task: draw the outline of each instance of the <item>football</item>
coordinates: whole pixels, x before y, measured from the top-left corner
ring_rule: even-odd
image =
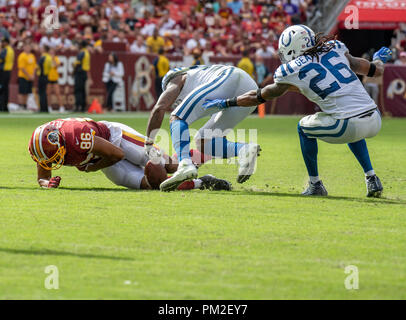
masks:
[[[147,162],[147,163],[144,170],[144,173],[149,183],[153,189],[159,189],[159,185],[165,180],[167,179],[167,174],[166,170],[162,164],[154,164],[151,160]]]

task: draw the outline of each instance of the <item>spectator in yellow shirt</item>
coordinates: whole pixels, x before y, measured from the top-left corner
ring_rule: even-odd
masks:
[[[11,71],[13,67],[14,63],[14,50],[11,48],[9,38],[3,38],[2,42],[2,46],[0,52],[0,111],[8,111],[9,89],[9,84],[11,76]]]
[[[48,78],[50,71],[52,67],[52,58],[49,52],[49,46],[43,45],[41,50],[42,54],[38,62],[38,90],[40,105],[40,112],[48,112],[48,105],[47,92]]]
[[[17,61],[18,67],[18,75],[19,97],[19,102],[21,107],[25,109],[27,104],[28,95],[32,93],[32,88],[35,77],[35,71],[37,67],[35,55],[31,52],[31,43],[25,43],[23,52],[19,54]]]
[[[80,51],[77,56],[74,65],[74,87],[75,103],[76,107],[75,112],[85,112],[87,96],[86,98],[86,82],[88,78],[90,81],[90,73],[89,75],[90,67],[90,56],[89,52],[87,48],[88,44],[86,41],[82,41],[80,45]]]
[[[59,109],[60,111],[64,111],[64,107],[62,102],[62,98],[60,92],[60,88],[58,83],[59,77],[58,70],[57,70],[61,63],[58,57],[55,52],[55,49],[51,48],[50,50],[50,54],[52,59],[52,66],[48,76],[48,95],[55,94],[59,105]]]
[[[148,50],[149,53],[153,53],[157,54],[159,51],[159,49],[165,46],[165,42],[163,38],[159,36],[158,29],[159,28],[155,28],[153,34],[153,36],[148,37],[146,41],[146,43]]]
[[[155,72],[155,88],[156,94],[158,99],[162,92],[162,80],[166,73],[169,71],[170,67],[168,58],[164,55],[164,49],[165,48],[161,47],[158,52],[158,56],[153,62],[153,69]]]
[[[248,50],[244,50],[242,59],[238,62],[237,67],[243,70],[249,74],[254,80],[255,78],[255,69],[254,64],[249,57],[249,52]]]
[[[173,42],[172,41],[170,37],[170,33],[166,32],[164,35],[163,40],[164,38],[164,51],[167,53],[172,52],[174,48]]]

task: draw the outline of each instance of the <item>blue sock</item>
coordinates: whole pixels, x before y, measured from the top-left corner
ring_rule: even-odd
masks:
[[[348,145],[350,149],[354,154],[362,167],[365,173],[369,172],[373,170],[367,146],[365,139],[359,141],[358,142],[350,143]]]
[[[190,158],[190,136],[188,124],[183,120],[175,120],[170,123],[170,127],[173,146],[178,156],[179,162],[183,159]]]
[[[318,148],[317,139],[315,138],[311,138],[307,137],[301,128],[299,124],[298,126],[298,130],[299,134],[300,142],[303,158],[305,162],[309,176],[312,177],[318,177],[318,169],[317,160]]]
[[[204,148],[205,154],[209,154],[214,157],[220,158],[224,158],[224,159],[238,156],[240,149],[246,144],[237,142],[232,142],[228,141],[225,137],[217,137],[210,140],[206,140]]]

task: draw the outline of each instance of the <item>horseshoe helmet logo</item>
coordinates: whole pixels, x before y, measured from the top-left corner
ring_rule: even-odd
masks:
[[[288,43],[285,43],[284,38],[285,34],[282,34],[281,38],[281,42],[283,46],[287,47],[291,44],[292,38],[292,34],[293,33],[289,32],[289,38],[287,42]]]

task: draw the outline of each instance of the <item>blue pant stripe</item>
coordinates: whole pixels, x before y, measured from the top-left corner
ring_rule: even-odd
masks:
[[[200,101],[206,96],[210,93],[215,90],[225,82],[231,75],[234,69],[233,67],[229,72],[228,74],[225,73],[215,80],[212,84],[213,86],[215,83],[215,86],[207,89],[206,91],[202,90],[195,94],[202,92],[199,97],[195,100],[187,110],[183,116],[183,119],[186,120],[196,105]],[[219,82],[220,80],[220,83],[216,83]]]
[[[312,137],[339,137],[343,135],[346,130],[346,129],[348,125],[348,119],[344,120],[344,123],[341,129],[338,133],[334,134],[319,134],[305,133],[307,136]]]
[[[326,130],[332,130],[337,128],[340,123],[340,120],[337,120],[335,124],[331,126],[325,127],[320,126],[316,127],[307,127],[301,126],[302,129],[308,131]]]
[[[217,89],[219,87],[224,84],[231,75],[234,70],[234,68],[231,69],[231,70],[225,78],[221,80],[221,82],[216,85],[216,86],[205,92],[201,94],[201,96],[197,99],[195,100],[184,116],[186,120],[196,105],[199,101],[210,93]],[[219,79],[221,78],[220,76]],[[223,74],[222,76],[224,76]]]
[[[201,92],[207,89],[212,86],[222,78],[225,74],[223,74],[214,81],[205,85],[197,91],[190,96],[186,101],[182,102],[182,107],[177,111],[176,116],[180,117],[181,118],[180,116],[188,104]]]

